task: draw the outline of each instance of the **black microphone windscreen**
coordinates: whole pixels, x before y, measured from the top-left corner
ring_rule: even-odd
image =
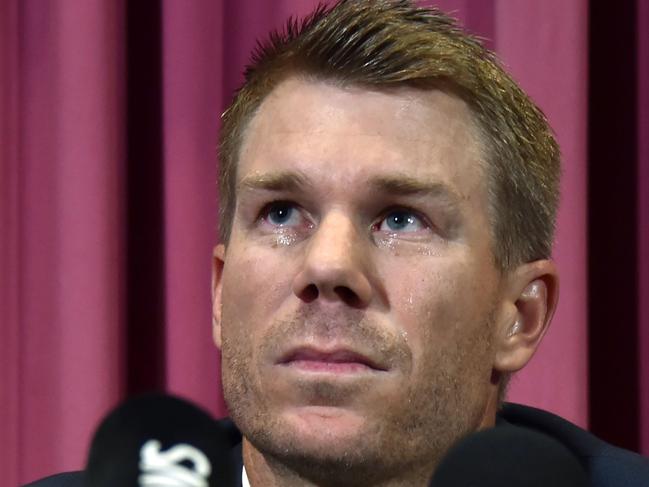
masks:
[[[432,487],[585,487],[588,483],[586,472],[577,459],[567,448],[556,440],[544,434],[523,428],[505,425],[474,433],[458,443],[455,447],[451,448],[436,470],[431,483]]]
[[[91,445],[84,476],[85,487],[208,487],[230,485],[237,474],[229,461],[229,452],[232,446],[229,433],[203,410],[180,398],[158,394],[151,394],[127,401],[109,414],[97,429]]]

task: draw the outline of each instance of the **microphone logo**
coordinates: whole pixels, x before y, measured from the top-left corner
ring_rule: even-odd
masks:
[[[203,452],[188,444],[178,444],[165,451],[161,451],[161,443],[156,440],[149,440],[142,447],[140,451],[140,466],[139,486],[144,487],[208,487],[207,479],[211,473],[212,468],[210,462]],[[192,467],[186,465],[190,462]]]

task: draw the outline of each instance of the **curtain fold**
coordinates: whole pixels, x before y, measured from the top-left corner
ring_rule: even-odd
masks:
[[[220,394],[219,359],[211,338],[210,267],[217,226],[216,148],[219,118],[242,79],[242,70],[255,43],[291,15],[303,16],[317,4],[317,0],[219,0],[128,2],[121,0],[8,0],[0,4],[0,304],[0,436],[0,470],[7,485],[17,485],[58,471],[82,468],[93,430],[108,410],[131,394],[157,388],[184,395],[220,416],[228,414]],[[628,128],[635,131],[636,154],[614,164],[588,153],[597,123],[616,123],[607,112],[594,111],[590,91],[598,76],[588,63],[596,57],[593,35],[606,37],[606,31],[593,31],[592,1],[441,0],[438,6],[451,12],[499,54],[511,72],[546,113],[557,134],[564,157],[563,195],[555,255],[562,278],[561,302],[552,327],[537,356],[513,383],[510,399],[549,409],[605,435],[616,423],[615,411],[593,408],[592,384],[599,380],[591,364],[607,364],[609,355],[591,342],[609,324],[588,316],[596,304],[589,295],[589,278],[607,267],[592,258],[592,200],[616,197],[592,182],[592,175],[615,171],[623,162],[633,169],[634,219],[617,214],[634,233],[634,243],[618,242],[619,249],[633,249],[638,277],[624,289],[635,294],[635,319],[624,328],[633,338],[620,343],[614,357],[633,353],[636,391],[610,391],[622,409],[633,400],[637,415],[629,420],[639,433],[615,440],[649,455],[649,178],[649,6],[636,0],[638,15],[630,71],[637,70],[637,111]]]
[[[15,61],[3,59],[2,78],[14,88],[2,95],[14,109],[2,112],[3,121],[10,129],[3,131],[2,187],[4,215],[9,207],[12,219],[2,230],[2,238],[10,241],[11,251],[3,254],[2,293],[12,296],[8,314],[2,309],[2,331],[11,335],[10,341],[2,342],[0,354],[13,360],[0,372],[17,378],[2,386],[1,401],[12,413],[1,421],[15,425],[14,442],[3,443],[0,470],[16,483],[53,471],[78,465],[84,457],[87,443],[98,418],[123,395],[123,299],[121,282],[124,273],[123,246],[123,170],[124,164],[122,30],[122,14],[119,2],[12,2],[11,29],[15,34],[3,48]]]
[[[20,353],[19,314],[19,262],[21,257],[19,237],[19,213],[18,202],[19,186],[18,147],[15,142],[18,134],[18,78],[8,74],[18,72],[18,53],[15,47],[18,43],[18,5],[14,2],[2,2],[0,6],[0,371],[0,419],[0,436],[6,444],[13,447],[2,448],[0,456],[0,471],[6,472],[5,477],[9,485],[16,485],[18,481],[18,473],[20,428],[18,420],[20,408],[16,397],[20,383],[19,370]]]
[[[589,274],[588,285],[589,307],[589,397],[590,409],[589,422],[592,429],[611,441],[635,449],[641,448],[644,412],[641,397],[648,385],[643,364],[646,360],[646,322],[642,321],[643,309],[646,317],[647,295],[642,293],[642,268],[648,252],[642,241],[645,229],[640,221],[647,209],[639,204],[647,191],[646,180],[639,179],[647,162],[641,154],[647,133],[642,134],[642,99],[646,96],[647,84],[641,81],[642,64],[647,62],[641,56],[646,27],[638,22],[643,2],[625,2],[612,11],[596,1],[591,5],[589,44],[589,75],[588,254]],[[617,422],[610,420],[618,414]]]
[[[163,98],[164,102],[163,117],[164,228],[165,296],[166,385],[170,391],[193,398],[221,417],[226,414],[221,398],[217,351],[211,340],[211,309],[210,304],[211,254],[217,238],[216,144],[220,114],[225,103],[223,92],[224,68],[223,61],[225,45],[221,40],[224,23],[223,2],[204,1],[190,2],[165,1],[163,5],[163,45],[164,61],[162,69]]]
[[[638,7],[636,30],[638,37],[638,115],[637,138],[639,146],[637,181],[637,203],[638,211],[637,226],[639,233],[637,256],[639,261],[638,270],[638,291],[639,315],[637,324],[638,328],[638,337],[639,375],[637,381],[637,387],[639,391],[640,415],[639,427],[641,438],[640,450],[649,456],[649,28],[649,2],[639,2]]]

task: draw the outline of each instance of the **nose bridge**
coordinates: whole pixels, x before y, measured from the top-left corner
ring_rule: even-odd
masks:
[[[307,246],[301,271],[296,279],[294,290],[296,295],[306,301],[321,299],[331,301],[343,301],[347,304],[356,307],[365,307],[372,298],[372,289],[367,273],[366,256],[368,251],[364,247],[364,237],[352,217],[344,212],[332,210],[322,219]]]
[[[358,231],[352,219],[341,211],[332,211],[322,219],[312,240],[309,245],[307,258],[312,262],[308,263],[317,267],[327,267],[338,268],[342,271],[348,266],[354,265],[355,252],[360,242],[356,242],[359,238]]]

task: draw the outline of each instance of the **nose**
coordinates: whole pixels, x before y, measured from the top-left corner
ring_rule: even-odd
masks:
[[[363,244],[363,238],[352,221],[344,215],[338,213],[328,215],[320,223],[305,249],[304,262],[293,283],[293,292],[301,300],[308,303],[319,299],[332,302],[338,301],[355,308],[366,308],[372,299],[373,291],[368,275],[368,250]]]

